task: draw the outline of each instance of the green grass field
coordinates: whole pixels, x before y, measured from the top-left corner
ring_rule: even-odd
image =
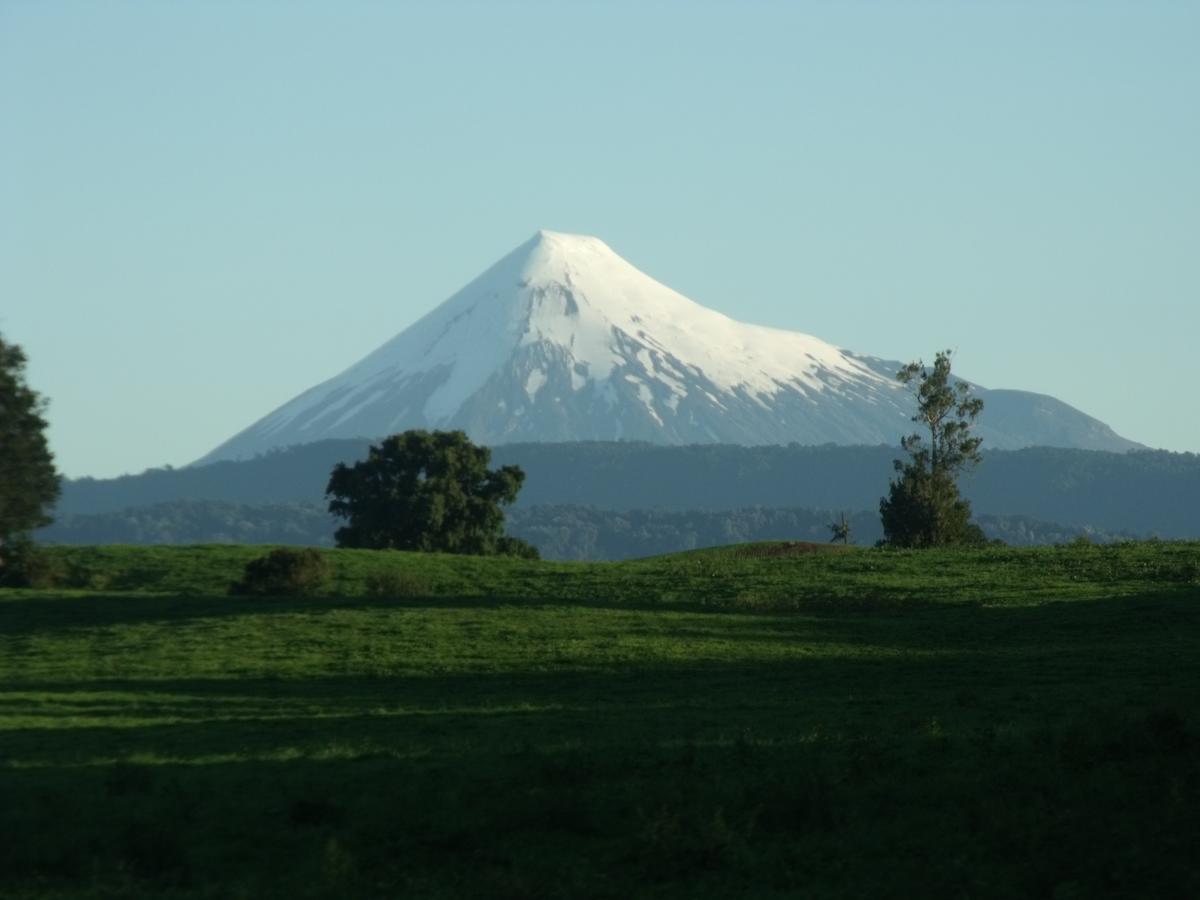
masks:
[[[1197,898],[1200,889],[1200,544],[1141,544],[911,553],[759,544],[623,563],[570,564],[329,550],[337,578],[327,597],[233,598],[224,591],[262,547],[56,548],[71,588],[0,591],[0,895],[7,897],[474,897],[487,898],[762,897]]]

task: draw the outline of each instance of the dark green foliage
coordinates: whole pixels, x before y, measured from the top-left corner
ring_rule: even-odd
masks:
[[[880,514],[886,542],[896,547],[921,547],[980,543],[985,539],[979,526],[970,522],[971,514],[970,503],[959,496],[955,483],[947,477],[936,478],[926,471],[907,469],[891,484],[888,497],[880,501]]]
[[[60,483],[45,436],[45,401],[25,383],[24,373],[26,358],[20,347],[6,342],[0,336],[0,569],[4,568],[9,553],[8,546],[16,537],[51,521],[47,511],[59,495]]]
[[[494,552],[498,555],[514,557],[527,560],[537,560],[541,558],[540,552],[533,544],[516,537],[502,535],[496,540]]]
[[[365,591],[368,596],[382,598],[428,597],[431,592],[427,582],[407,568],[392,567],[384,570],[370,573],[365,578]]]
[[[247,563],[241,580],[231,585],[229,593],[245,595],[284,596],[309,596],[320,592],[328,587],[331,576],[329,563],[321,552],[313,548],[296,549],[292,548],[277,548],[264,555]]]
[[[18,535],[5,546],[4,565],[0,567],[0,586],[45,589],[65,585],[67,581],[66,569],[58,556],[38,546],[25,535]]]
[[[889,496],[880,500],[880,511],[885,541],[897,547],[924,547],[954,545],[976,541],[981,535],[979,529],[969,527],[970,503],[959,495],[957,479],[961,472],[979,463],[981,438],[970,435],[970,428],[983,408],[983,400],[972,397],[968,383],[951,380],[951,351],[938,352],[932,370],[919,361],[910,363],[897,373],[898,380],[907,385],[915,385],[918,408],[912,420],[925,427],[928,436],[915,432],[902,438],[901,446],[909,455],[908,461],[894,460],[894,468],[901,476],[891,482]]]
[[[471,443],[463,431],[437,431],[411,430],[390,437],[369,449],[367,459],[350,466],[338,463],[328,481],[329,512],[348,521],[335,535],[338,546],[373,549],[396,549],[486,555],[504,551],[500,549],[504,519],[501,506],[513,503],[524,480],[524,472],[514,465],[489,471],[490,449]]]

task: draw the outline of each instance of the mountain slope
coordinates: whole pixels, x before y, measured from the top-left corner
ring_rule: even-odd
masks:
[[[749,444],[800,443],[874,444],[893,441],[909,428],[913,399],[894,379],[897,363],[851,353],[808,335],[740,323],[694,302],[639,271],[596,238],[541,231],[406,330],[339,375],[303,393],[211,452],[201,462],[247,457],[278,447],[336,437],[376,437],[411,427],[462,428],[480,442],[638,439],[667,444],[714,442]],[[1051,398],[1015,392],[995,392],[1005,413],[980,429],[990,447],[1006,448],[1040,443],[1120,451],[1136,446],[1091,418]]]

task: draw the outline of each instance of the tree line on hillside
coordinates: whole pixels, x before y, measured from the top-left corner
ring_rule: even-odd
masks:
[[[854,510],[875,509],[892,473],[898,447],[786,446],[745,447],[725,445],[660,446],[620,442],[502,445],[493,448],[493,463],[520,466],[527,480],[512,510],[538,505],[594,506],[607,509],[726,510],[752,506]],[[1074,526],[1178,538],[1200,538],[1200,454],[1139,450],[1125,454],[1055,448],[992,452],[983,448],[981,465],[959,481],[976,514],[1022,516]],[[329,473],[337,463],[364,457],[370,441],[325,441],[275,452],[244,462],[223,462],[189,469],[159,469],[115,479],[66,481],[55,515],[108,513],[183,499],[219,501],[256,506],[292,503],[321,503]]]
[[[78,544],[292,544],[302,546],[333,546],[336,520],[322,504],[302,503],[254,505],[202,500],[179,500],[105,513],[59,515],[51,525],[37,532],[38,539],[47,543]]]
[[[506,513],[506,533],[536,546],[544,558],[560,560],[617,560],[744,541],[769,540],[830,541],[829,524],[840,517],[842,510],[754,507],[726,510],[614,510],[578,505],[545,505],[510,508]],[[215,501],[184,500],[100,514],[61,516],[37,535],[45,543],[77,544],[281,544],[331,548],[338,523],[322,504],[281,504],[257,506]],[[987,538],[1015,546],[1058,544],[1084,539],[1099,542],[1136,539],[1148,535],[1045,522],[1023,516],[983,516],[975,517]],[[878,514],[873,510],[848,511],[852,543],[868,547],[883,537]]]

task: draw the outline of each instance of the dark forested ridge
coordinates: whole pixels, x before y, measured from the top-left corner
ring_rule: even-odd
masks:
[[[233,544],[286,544],[304,546],[334,546],[333,533],[338,525],[322,504],[306,503],[252,505],[203,500],[178,500],[100,513],[60,515],[54,523],[38,533],[39,539],[49,543],[76,544],[132,544],[136,545],[228,543]]]
[[[492,465],[518,464],[528,474],[517,509],[535,506],[589,506],[618,511],[657,509],[664,511],[734,510],[752,507],[821,510],[876,510],[893,472],[892,462],[901,452],[893,447],[692,445],[675,447],[623,442],[584,442],[556,444],[513,444],[494,447]],[[1069,449],[1035,448],[986,452],[981,466],[961,483],[977,515],[1024,517],[1069,527],[1172,538],[1200,538],[1200,455],[1159,451],[1135,451],[1123,454]],[[224,462],[178,470],[162,469],[109,480],[80,479],[66,482],[57,516],[109,512],[179,500],[217,501],[252,506],[320,502],[333,464],[362,458],[369,441],[319,441],[240,462]]]
[[[749,541],[776,540],[829,541],[829,524],[841,515],[829,510],[754,507],[729,510],[609,510],[580,506],[559,505],[523,507],[508,511],[506,532],[536,546],[545,558],[561,560],[618,560]],[[67,514],[39,535],[49,543],[80,544],[196,544],[219,543],[332,546],[335,521],[320,504],[284,504],[253,506],[217,501],[176,501],[99,514]],[[1137,536],[1047,523],[1023,517],[982,516],[978,519],[987,536],[1014,545],[1060,544],[1082,537],[1096,541],[1108,541]],[[870,545],[882,536],[878,514],[862,510],[848,515],[853,543]]]
[[[780,540],[828,542],[831,535],[830,524],[841,515],[830,510],[755,507],[731,510],[695,510],[687,511],[643,510],[615,511],[575,506],[540,506],[512,511],[509,532],[537,546],[544,558],[566,560],[620,560],[744,542]],[[980,516],[978,520],[987,537],[1022,546],[1064,543],[1082,538],[1090,541],[1105,542],[1134,537],[1128,534],[1119,534],[1047,523],[1023,517]],[[883,536],[877,512],[859,511],[848,515],[851,543],[871,546]]]

